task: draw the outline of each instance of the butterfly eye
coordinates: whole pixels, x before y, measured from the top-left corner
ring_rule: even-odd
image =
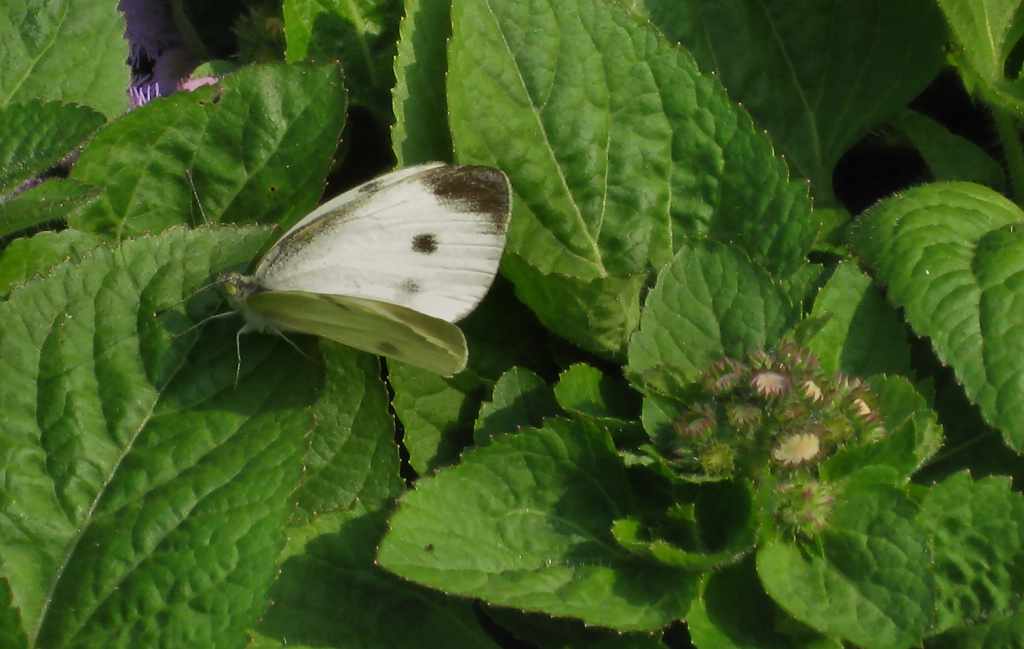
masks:
[[[425,233],[414,236],[412,240],[412,251],[423,254],[432,254],[437,251],[438,245],[437,236],[432,233]]]

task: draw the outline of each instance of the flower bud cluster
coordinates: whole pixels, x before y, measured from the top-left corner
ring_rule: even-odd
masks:
[[[838,487],[818,481],[817,469],[821,462],[846,444],[872,442],[885,435],[875,398],[863,381],[838,373],[830,375],[821,370],[816,356],[792,343],[784,343],[772,352],[756,351],[743,360],[725,358],[712,364],[700,379],[700,388],[672,423],[676,433],[666,454],[682,472],[713,478],[745,477],[774,490],[780,518],[788,525],[809,533],[821,531]]]
[[[798,531],[809,537],[813,537],[825,528],[831,508],[836,496],[837,486],[825,482],[808,478],[798,477],[778,484],[777,493],[779,497],[777,512],[782,523],[789,529]]]

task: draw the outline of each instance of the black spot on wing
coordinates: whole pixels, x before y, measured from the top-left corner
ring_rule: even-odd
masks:
[[[450,166],[439,168],[436,173],[428,176],[425,181],[438,199],[453,209],[461,212],[483,214],[487,216],[495,234],[504,234],[509,218],[511,203],[511,191],[507,177],[500,170],[484,166]]]
[[[410,278],[405,280],[401,285],[401,289],[404,293],[413,294],[419,293],[422,289],[421,285],[416,281]]]
[[[432,254],[436,252],[438,248],[438,242],[436,234],[430,233],[423,233],[412,237],[412,251],[423,254]]]

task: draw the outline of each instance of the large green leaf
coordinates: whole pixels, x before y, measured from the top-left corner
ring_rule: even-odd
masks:
[[[23,181],[39,175],[78,145],[104,123],[103,115],[84,107],[67,105],[56,102],[38,102],[11,104],[0,110],[0,193],[6,193]]]
[[[819,357],[823,369],[828,372],[841,371],[849,376],[868,377],[875,374],[895,374],[912,375],[906,329],[894,308],[885,301],[883,292],[852,264],[844,263],[838,266],[832,276],[816,297],[811,316],[825,320],[823,326],[808,343],[809,348]]]
[[[679,5],[687,8],[680,16],[652,10],[652,19],[671,36],[690,48],[704,72],[717,72],[733,97],[749,110],[758,124],[767,129],[798,174],[811,180],[815,198],[831,199],[831,177],[836,162],[856,142],[917,95],[931,82],[945,61],[946,32],[940,13],[930,0],[728,0],[713,2],[659,0],[645,5]]]
[[[1012,492],[1010,481],[1003,477],[991,477],[974,482],[967,473],[959,473],[930,489],[922,504],[921,523],[932,536],[934,559],[933,568],[939,593],[937,631],[944,632],[936,646],[969,648],[996,647],[1021,647],[1023,637],[1020,633],[1024,619],[1024,606],[1016,594],[1024,576],[1024,503],[1019,492]]]
[[[764,545],[757,553],[757,571],[767,591],[775,601],[800,621],[825,633],[838,636],[867,649],[905,649],[920,645],[925,632],[930,628],[935,605],[935,585],[925,534],[912,523],[918,508],[906,495],[890,487],[877,486],[850,491],[838,500],[816,552],[789,541],[777,540]]]
[[[4,467],[5,485],[0,505],[0,570],[20,614],[21,629],[32,646],[151,646],[180,644],[182,637],[199,646],[238,646],[266,603],[263,594],[275,576],[274,561],[281,547],[313,420],[309,410],[317,375],[301,369],[308,361],[284,342],[244,346],[243,364],[237,368],[234,326],[212,325],[188,331],[191,319],[210,309],[209,292],[189,297],[219,271],[242,263],[267,241],[267,229],[176,230],[128,242],[115,249],[103,247],[19,289],[0,308],[0,360],[5,378],[0,400],[0,466]]]
[[[634,508],[625,469],[606,434],[587,424],[555,418],[540,429],[528,429],[494,438],[490,445],[465,456],[459,465],[446,469],[405,495],[377,556],[382,566],[410,580],[455,594],[481,598],[489,603],[579,618],[587,623],[625,630],[655,630],[684,615],[693,594],[697,574],[640,561],[617,544],[611,533],[612,523]]]
[[[44,224],[72,218],[100,196],[99,189],[68,179],[51,178],[0,203],[0,234],[5,236],[26,230],[30,230]]]
[[[180,93],[151,102],[108,126],[85,150],[70,177],[103,189],[101,197],[69,222],[72,226],[119,239],[184,223],[223,222],[248,223],[269,221],[291,225],[317,204],[345,118],[345,92],[337,65],[267,65],[244,68],[222,79],[219,85]]]
[[[357,501],[384,502],[398,495],[404,487],[399,471],[398,449],[395,444],[395,422],[391,413],[388,392],[380,377],[380,362],[377,357],[328,341],[320,340],[325,373],[325,384],[313,409],[317,427],[306,458],[303,484],[294,495],[297,520],[300,512],[311,518],[326,511],[349,510]]]
[[[990,82],[1002,81],[1005,76],[1005,61],[1024,32],[1024,26],[1017,17],[1020,9],[1020,0],[936,0],[945,15],[962,57],[974,72]]]
[[[98,4],[82,0],[11,0],[0,5],[0,71],[0,107],[37,100],[75,103],[90,107],[111,119],[128,108],[129,69],[127,65],[128,47],[124,37],[124,20],[115,3]]]
[[[929,338],[940,360],[952,366],[969,397],[978,403],[985,418],[1000,429],[1010,446],[1024,450],[1024,311],[1020,308],[1024,297],[1024,215],[1018,207],[990,189],[965,182],[922,186],[886,201],[864,214],[852,240],[855,248],[886,289],[893,304],[904,309],[907,321],[918,334]]]
[[[447,43],[451,35],[450,3],[444,0],[407,0],[401,25],[397,54],[394,60],[396,84],[392,94],[395,123],[392,129],[392,144],[400,166],[436,160],[447,161],[452,160],[452,143],[449,129],[445,83],[447,72]]]
[[[473,602],[426,589],[387,572],[375,564],[375,551],[387,527],[387,509],[381,506],[360,502],[345,510],[323,512],[302,525],[288,527],[289,542],[284,554],[279,577],[270,592],[273,604],[257,625],[257,647],[400,647],[412,649],[442,647],[449,649],[497,649],[495,642],[481,626]]]
[[[398,0],[377,0],[357,2],[338,0],[286,0],[283,5],[287,42],[286,56],[289,61],[341,62],[352,104],[368,107],[383,123],[391,122],[391,100],[390,93],[395,81],[392,65],[395,55],[399,21],[402,14],[402,3]]]
[[[797,312],[779,285],[741,251],[733,247],[709,241],[690,241],[681,248],[675,260],[659,274],[657,285],[648,297],[640,329],[630,342],[628,371],[637,374],[660,365],[680,367],[690,380],[695,380],[708,364],[724,356],[741,357],[747,352],[773,346],[796,320]]]
[[[448,100],[455,153],[459,161],[491,164],[508,172],[516,194],[509,238],[506,275],[516,283],[517,293],[549,328],[585,348],[609,356],[620,356],[635,325],[644,274],[669,262],[687,235],[703,235],[735,243],[772,272],[785,277],[802,264],[818,226],[811,221],[805,184],[790,181],[784,162],[775,156],[765,134],[755,129],[745,111],[730,103],[716,80],[699,75],[691,57],[648,24],[613,3],[597,0],[521,3],[455,0],[452,6],[453,35],[449,55]]]
[[[91,233],[68,229],[60,232],[43,231],[34,236],[16,239],[7,246],[0,257],[0,292],[6,294],[16,286],[29,280],[36,276],[45,274],[60,263],[72,259],[78,261],[89,251],[99,246],[102,242],[101,238]]]

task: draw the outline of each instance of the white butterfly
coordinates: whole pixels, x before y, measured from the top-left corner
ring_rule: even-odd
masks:
[[[508,178],[496,168],[431,163],[395,171],[365,183],[325,203],[296,224],[271,248],[250,277],[231,272],[225,279],[225,290],[232,305],[247,321],[241,332],[272,330],[315,334],[365,351],[403,361],[447,377],[464,370],[469,357],[465,337],[454,323],[472,311],[485,295],[497,271],[503,251],[512,202]]]

